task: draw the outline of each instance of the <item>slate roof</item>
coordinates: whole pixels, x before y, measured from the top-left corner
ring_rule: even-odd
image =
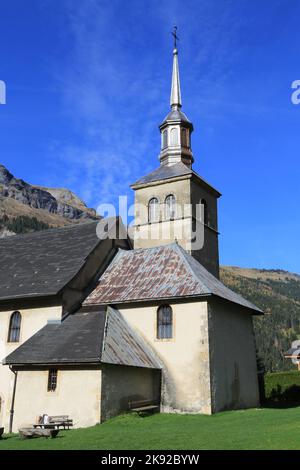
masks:
[[[191,122],[183,112],[179,109],[171,109],[171,110],[168,114],[164,119],[160,127],[165,123],[168,121],[176,121],[185,122],[191,126],[192,126],[192,123]]]
[[[196,178],[201,180],[204,184],[212,189],[216,193],[220,196],[221,194],[206,181],[201,177],[193,170],[181,162],[179,162],[170,166],[162,165],[152,172],[138,180],[130,186],[133,188],[138,185],[142,185],[157,181],[178,177],[188,175],[194,175]]]
[[[59,324],[53,324],[49,323],[4,359],[3,363],[13,365],[34,365],[69,364],[97,364],[104,363],[152,368],[161,368],[161,364],[150,347],[128,324],[118,311],[110,307],[99,307],[98,311],[88,312],[80,311],[68,317]]]
[[[86,259],[91,252],[101,241],[96,234],[96,227],[99,221],[96,221],[42,231],[0,239],[0,300],[38,296],[55,295],[72,279],[84,264]]]
[[[68,316],[65,320],[60,323],[49,323],[31,337],[13,352],[5,359],[5,363],[12,364],[42,364],[80,362],[85,363],[98,362],[100,358],[106,316],[104,307],[97,312],[86,315],[79,313]]]
[[[101,278],[97,287],[85,300],[84,305],[95,305],[107,303],[114,304],[119,304],[136,301],[147,301],[159,299],[176,299],[202,297],[214,295],[250,309],[256,313],[263,313],[257,307],[225,286],[182,248],[176,243],[145,249],[129,250],[131,251],[120,250]]]

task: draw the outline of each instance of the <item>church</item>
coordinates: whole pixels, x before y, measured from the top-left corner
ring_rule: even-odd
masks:
[[[191,142],[193,124],[183,112],[179,76],[178,49],[174,47],[170,105],[171,109],[159,127],[161,136],[159,167],[132,184],[135,195],[135,219],[130,231],[119,217],[15,236],[0,240],[0,359],[0,424],[7,431],[17,432],[20,427],[35,424],[39,415],[69,415],[76,427],[92,426],[129,410],[132,402],[149,402],[165,413],[198,413],[211,414],[223,410],[239,409],[259,406],[255,342],[251,316],[264,314],[257,307],[222,284],[219,279],[218,223],[217,204],[220,193],[193,170],[193,156]]]

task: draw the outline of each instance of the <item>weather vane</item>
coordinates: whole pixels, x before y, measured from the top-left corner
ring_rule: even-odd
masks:
[[[174,47],[176,50],[177,46],[177,42],[179,39],[177,35],[177,27],[175,24],[174,29],[174,30],[171,34],[173,35],[174,39]]]

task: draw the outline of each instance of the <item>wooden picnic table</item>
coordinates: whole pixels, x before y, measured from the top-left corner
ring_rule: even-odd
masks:
[[[49,421],[46,423],[38,423],[33,425],[34,428],[49,429],[58,429],[62,427],[64,429],[71,429],[69,428],[73,426],[73,420],[68,417],[66,414],[66,416],[62,415],[64,416],[49,416]]]
[[[139,414],[144,414],[151,413],[159,411],[160,406],[152,401],[153,400],[137,400],[133,401],[129,401],[129,409],[131,412],[135,412]]]

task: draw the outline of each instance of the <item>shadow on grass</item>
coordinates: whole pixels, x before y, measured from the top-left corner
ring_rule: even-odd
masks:
[[[62,435],[58,435],[54,438],[43,436],[29,436],[25,438],[22,438],[18,435],[20,434],[13,434],[9,435],[5,435],[0,438],[0,445],[2,440],[3,441],[4,441],[12,439],[16,439],[21,441],[32,440],[40,439],[53,440],[63,439],[66,436]]]

